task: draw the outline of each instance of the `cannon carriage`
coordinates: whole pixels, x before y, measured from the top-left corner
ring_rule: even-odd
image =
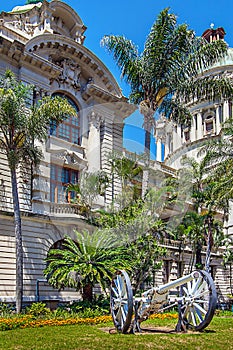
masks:
[[[140,324],[148,318],[150,314],[157,312],[161,312],[177,307],[179,316],[176,331],[185,331],[189,329],[200,331],[207,327],[213,318],[217,302],[217,295],[215,286],[211,277],[206,271],[198,270],[169,283],[147,290],[138,297],[133,296],[133,293],[130,280],[126,271],[120,270],[115,273],[111,282],[110,299],[111,312],[114,324],[118,332],[125,333],[131,332],[133,333],[141,331]],[[176,292],[174,295],[174,288]]]

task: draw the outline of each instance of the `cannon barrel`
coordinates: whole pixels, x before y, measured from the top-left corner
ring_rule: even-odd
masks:
[[[163,294],[168,292],[170,289],[175,288],[181,286],[181,285],[193,280],[194,279],[199,277],[200,275],[201,274],[197,271],[195,271],[190,274],[180,278],[176,280],[163,285],[156,288],[156,292],[159,294]]]
[[[197,271],[195,271],[190,274],[163,285],[162,286],[154,287],[142,293],[142,297],[148,297],[148,295],[153,295],[157,294],[161,295],[167,293],[170,289],[175,288],[181,286],[181,285],[193,280],[194,279],[199,277],[200,275],[201,274]]]

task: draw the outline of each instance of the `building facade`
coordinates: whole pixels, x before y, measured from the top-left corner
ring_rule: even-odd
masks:
[[[3,75],[6,69],[12,70],[18,79],[36,87],[28,103],[33,104],[46,95],[56,95],[65,96],[77,112],[77,116],[68,118],[58,126],[51,124],[47,143],[42,145],[44,157],[38,169],[19,169],[18,175],[22,221],[24,260],[24,302],[39,300],[68,300],[77,299],[77,293],[73,290],[60,291],[50,288],[43,278],[43,272],[48,251],[62,240],[67,233],[74,238],[74,230],[93,229],[77,212],[77,207],[69,205],[66,190],[67,183],[76,183],[84,171],[93,172],[103,170],[110,175],[111,171],[107,156],[114,151],[122,152],[124,119],[134,112],[135,107],[129,104],[111,73],[93,53],[85,47],[85,32],[86,28],[78,14],[69,6],[61,1],[53,0],[39,3],[16,7],[10,12],[0,12],[0,75]],[[151,169],[165,175],[174,176],[179,167],[182,155],[196,155],[196,150],[209,135],[217,135],[220,131],[220,123],[231,115],[231,104],[227,101],[211,105],[205,101],[200,101],[190,106],[194,119],[191,129],[186,129],[182,126],[176,125],[161,119],[157,126],[157,161],[151,163]],[[15,243],[13,210],[9,170],[4,153],[0,154],[0,301],[15,301]],[[191,252],[190,247],[182,246],[180,242],[166,242],[169,253],[162,270],[158,272],[156,283],[163,283],[176,278],[187,271]],[[229,271],[221,266],[221,254],[217,252],[212,255],[212,272],[216,279],[219,295],[224,298],[230,292]],[[119,185],[116,181],[114,185],[109,185],[104,195],[98,197],[96,204],[99,208],[106,206],[119,191]],[[229,49],[229,61],[223,62],[218,66],[212,68],[211,75],[224,69],[232,70],[232,53]],[[161,143],[165,143],[165,162],[161,162],[161,148]]]
[[[110,174],[110,167],[107,161],[108,154],[114,151],[122,152],[122,134],[124,119],[135,110],[128,104],[113,76],[103,63],[84,45],[86,28],[78,14],[64,2],[56,1],[39,3],[16,7],[9,13],[4,12],[0,14],[0,72],[2,76],[7,68],[13,71],[16,77],[23,82],[35,86],[31,99],[28,103],[33,104],[46,95],[64,95],[77,111],[76,117],[69,117],[60,126],[50,125],[48,143],[41,145],[44,157],[39,167],[32,173],[30,169],[19,170],[19,186],[23,231],[24,265],[24,300],[34,300],[36,288],[40,286],[50,298],[65,298],[62,293],[48,288],[43,282],[43,271],[48,250],[67,234],[74,236],[73,229],[81,230],[88,225],[77,215],[75,206],[71,206],[67,201],[66,188],[67,184],[77,182],[83,171],[92,172],[103,170]],[[0,261],[0,300],[14,300],[15,290],[15,247],[13,211],[9,170],[5,156],[1,152],[0,157]],[[109,185],[104,196],[98,196],[97,205],[102,206],[111,201],[112,196],[118,191],[117,184],[113,188]],[[74,297],[70,291],[66,296],[71,299]]]
[[[222,123],[232,117],[232,100],[220,100],[212,102],[208,101],[203,98],[190,103],[188,105],[193,117],[190,126],[182,125],[177,124],[171,121],[166,120],[162,115],[156,123],[156,128],[155,133],[157,148],[157,160],[163,160],[162,164],[176,171],[182,168],[182,161],[184,157],[193,158],[197,160],[201,160],[203,155],[200,151],[204,144],[211,139],[217,139],[221,137],[221,131]],[[216,254],[212,254],[211,267],[214,279],[217,286],[220,300],[228,300],[227,295],[232,294],[232,274],[231,269],[223,266],[221,255],[224,249],[219,249]],[[224,71],[231,79],[233,75],[233,49],[229,47],[227,55],[216,64],[204,72],[208,76],[220,76]],[[212,28],[206,30],[202,35],[206,40],[210,42],[214,40],[220,39],[224,40],[225,30],[221,27],[216,29]],[[231,207],[228,221],[224,223],[225,231],[233,243],[233,212]],[[162,146],[163,144],[164,154],[162,154]]]

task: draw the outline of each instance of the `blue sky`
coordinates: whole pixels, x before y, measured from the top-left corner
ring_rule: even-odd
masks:
[[[179,23],[187,23],[191,29],[195,30],[196,34],[201,35],[213,22],[216,28],[222,26],[226,32],[225,41],[233,48],[233,22],[232,18],[233,10],[233,0],[223,0],[219,1],[215,0],[146,0],[119,0],[115,1],[105,0],[92,0],[86,1],[76,0],[65,0],[79,15],[87,27],[85,45],[97,55],[108,67],[115,77],[126,96],[129,94],[129,89],[125,83],[120,80],[120,73],[111,56],[100,45],[101,38],[106,34],[124,35],[133,41],[138,45],[139,50],[143,50],[143,45],[152,25],[160,11],[166,7],[170,7],[170,11],[177,15]],[[125,145],[133,151],[135,148],[143,150],[142,132],[138,127],[142,124],[142,119],[138,112],[135,115],[127,119],[125,131]],[[25,4],[26,0],[0,0],[0,11],[9,11],[15,6]],[[132,138],[132,133],[137,135],[135,142]]]

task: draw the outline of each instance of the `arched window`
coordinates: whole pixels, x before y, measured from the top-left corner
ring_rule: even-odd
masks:
[[[79,110],[77,106],[72,99],[71,99],[67,96],[61,93],[56,93],[52,95],[55,96],[60,96],[66,98],[68,101],[77,112],[77,115],[66,118],[63,122],[58,125],[57,125],[55,121],[50,124],[50,135],[71,142],[71,143],[80,144],[80,125],[79,114]]]

